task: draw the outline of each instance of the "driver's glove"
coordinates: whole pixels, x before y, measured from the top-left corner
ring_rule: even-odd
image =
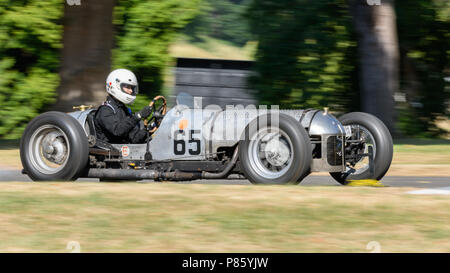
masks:
[[[147,106],[145,107],[134,115],[139,119],[144,119],[148,117],[148,115],[149,117],[152,111],[152,108],[149,106]]]

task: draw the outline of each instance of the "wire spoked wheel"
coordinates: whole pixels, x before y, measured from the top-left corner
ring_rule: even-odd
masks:
[[[360,155],[369,153],[369,147],[373,147],[372,148],[374,158],[376,155],[376,145],[375,140],[373,136],[367,128],[361,125],[351,125],[349,126],[352,131],[352,137],[349,139],[353,141],[360,141],[359,147],[355,148],[356,152],[354,156],[358,157],[351,164],[347,162],[346,171],[355,175],[360,174],[368,170],[370,166],[369,163],[369,157]]]
[[[381,180],[388,170],[392,161],[393,153],[393,142],[389,131],[382,121],[370,114],[361,112],[352,112],[339,117],[339,120],[346,129],[346,131],[351,130],[351,137],[346,136],[345,151],[345,156],[346,169],[342,172],[335,172],[329,174],[338,182],[345,185],[354,180],[370,179]],[[369,162],[369,150],[372,150],[373,158],[372,171]]]

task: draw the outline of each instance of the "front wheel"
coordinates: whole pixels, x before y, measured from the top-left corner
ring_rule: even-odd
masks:
[[[89,151],[87,137],[79,122],[72,117],[62,112],[48,112],[34,118],[28,125],[25,130],[21,139],[20,146],[20,154],[23,167],[25,171],[32,180],[39,181],[62,180],[75,180],[80,176],[87,166]]]
[[[333,178],[338,182],[346,186],[350,180],[372,179],[381,180],[388,170],[391,164],[393,155],[393,141],[388,129],[381,120],[370,114],[361,112],[352,112],[339,117],[338,119],[346,129],[346,145],[345,149],[346,169],[344,172],[338,172],[330,173]],[[373,171],[370,170],[369,161],[369,157],[360,155],[368,154],[371,149],[373,152],[373,159],[374,167]]]

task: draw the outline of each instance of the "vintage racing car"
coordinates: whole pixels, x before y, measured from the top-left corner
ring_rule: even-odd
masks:
[[[155,112],[145,124],[152,135],[145,144],[107,143],[96,138],[93,116],[96,109],[82,109],[68,114],[54,111],[44,113],[34,118],[27,126],[21,139],[20,152],[24,172],[34,181],[61,180],[74,180],[84,177],[106,180],[142,180],[177,181],[201,179],[227,179],[231,174],[243,176],[253,183],[268,184],[296,184],[312,172],[329,172],[336,181],[345,185],[349,180],[368,179],[381,179],[389,169],[393,154],[393,142],[387,127],[377,118],[370,114],[359,112],[348,113],[336,118],[326,110],[284,110],[250,107],[197,107],[186,98],[168,111],[165,98],[159,95],[150,104]]]

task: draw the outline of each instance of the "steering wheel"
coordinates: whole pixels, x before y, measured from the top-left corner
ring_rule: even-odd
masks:
[[[147,127],[150,134],[154,133],[158,128],[160,126],[161,122],[165,115],[167,110],[167,102],[165,97],[163,96],[157,96],[153,98],[153,99],[149,104],[149,105],[152,109],[153,114],[150,118],[150,119],[144,121],[144,125]],[[162,104],[158,107],[156,107],[156,102],[158,101],[161,100]]]

